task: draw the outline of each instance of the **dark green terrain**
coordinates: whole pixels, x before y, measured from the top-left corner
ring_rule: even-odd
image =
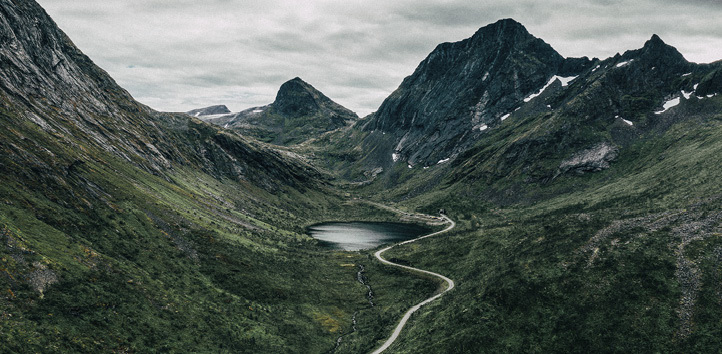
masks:
[[[373,115],[348,127],[357,118],[297,78],[283,86],[275,103],[243,122],[243,129],[227,130],[184,114],[157,112],[139,103],[80,52],[33,0],[0,1],[0,352],[144,352],[369,353],[385,339],[406,309],[439,290],[436,282],[378,264],[370,252],[325,252],[304,231],[315,222],[353,220],[421,222],[412,212],[435,214],[442,208],[459,224],[451,233],[395,248],[385,255],[388,259],[450,276],[458,287],[415,314],[389,353],[598,352],[719,352],[722,348],[722,74],[722,63],[693,64],[655,35],[641,48],[608,59],[564,58],[511,19],[485,27],[468,40],[440,45]],[[367,285],[373,289],[373,306],[369,303]]]
[[[370,262],[364,255],[323,252],[304,232],[305,226],[318,221],[351,219],[392,220],[398,217],[365,204],[346,204],[327,177],[289,151],[244,138],[182,114],[159,113],[140,104],[78,50],[34,1],[0,2],[1,45],[0,50],[0,219],[0,352],[146,352],[150,351],[197,352],[325,352],[332,349],[338,336],[350,330],[352,314],[366,307],[365,287],[356,281],[358,264]],[[398,312],[425,294],[412,283],[404,286],[411,297],[385,292],[383,284],[401,275],[367,264],[368,277],[380,278],[375,285],[379,297],[389,299],[375,310],[372,323],[379,328],[364,334],[366,346],[383,336]]]

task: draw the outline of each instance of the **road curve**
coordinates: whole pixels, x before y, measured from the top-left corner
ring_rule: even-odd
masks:
[[[440,293],[425,300],[409,309],[405,314],[397,326],[392,334],[382,346],[371,353],[373,354],[377,354],[381,353],[394,343],[409,319],[413,313],[420,309],[423,306],[437,299],[447,292],[451,290],[455,287],[454,281],[447,277],[437,273],[403,265],[398,264],[388,261],[382,257],[383,253],[394,247],[414,242],[444,233],[452,229],[456,226],[455,222],[443,214],[442,216],[449,224],[449,226],[443,230],[426,235],[421,237],[396,244],[375,252],[375,257],[384,264],[434,276],[443,280],[447,283],[447,288]]]

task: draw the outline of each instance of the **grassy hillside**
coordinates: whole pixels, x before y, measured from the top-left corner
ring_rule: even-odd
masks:
[[[420,245],[394,248],[391,255],[422,268],[445,274],[457,281],[457,289],[418,314],[400,342],[391,349],[396,353],[438,353],[454,347],[457,352],[667,352],[716,352],[722,345],[722,270],[722,186],[722,115],[708,113],[721,103],[718,98],[699,101],[663,133],[656,133],[627,147],[608,171],[578,176],[568,174],[546,184],[521,185],[500,180],[490,186],[484,179],[461,178],[461,182],[451,179],[436,191],[411,198],[406,204],[431,211],[443,207],[459,221],[460,229],[450,236],[426,240]],[[502,203],[506,185],[509,202]],[[495,186],[494,199],[487,198]]]
[[[361,203],[347,203],[328,178],[296,154],[243,137],[180,114],[159,113],[137,102],[79,50],[33,0],[0,2],[0,25],[4,34],[0,53],[0,213],[0,352],[149,352],[154,351],[279,353],[327,352],[334,348],[337,337],[351,330],[353,313],[366,309],[366,287],[357,281],[358,266],[369,262],[365,254],[324,252],[304,232],[306,226],[319,221],[356,219],[389,220],[398,216]],[[379,306],[365,312],[371,316],[359,343],[371,343],[393,325],[394,315],[424,294],[425,280],[398,284],[405,298],[392,289],[400,276],[369,263],[366,270],[379,294]]]
[[[3,350],[22,352],[68,351],[79,352],[166,350],[170,351],[287,352],[327,352],[338,336],[350,330],[353,313],[366,308],[365,287],[356,281],[357,265],[370,263],[364,255],[321,251],[303,231],[305,225],[322,220],[368,219],[387,220],[395,216],[359,203],[346,204],[327,186],[296,179],[294,188],[279,180],[267,179],[262,187],[246,181],[215,177],[194,166],[179,166],[161,173],[151,173],[125,160],[83,144],[67,148],[33,124],[11,127],[3,125],[2,181],[0,188],[0,309],[3,319],[0,323]],[[408,297],[400,297],[392,287],[394,278],[405,277],[370,265],[366,270],[373,279],[380,306],[358,317],[365,326],[361,346],[386,333],[383,329],[393,324],[395,314],[424,293],[423,280],[400,285]]]

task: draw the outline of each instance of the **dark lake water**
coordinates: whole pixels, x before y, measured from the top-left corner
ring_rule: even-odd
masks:
[[[311,226],[307,229],[307,233],[311,236],[319,240],[321,245],[328,249],[354,251],[373,248],[383,244],[399,242],[415,238],[430,233],[431,229],[427,227],[418,225],[410,224],[379,222],[335,222],[331,223],[324,223]]]

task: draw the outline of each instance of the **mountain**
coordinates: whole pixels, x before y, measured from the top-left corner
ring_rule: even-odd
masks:
[[[565,59],[544,41],[533,36],[517,21],[506,19],[482,28],[470,38],[459,42],[441,44],[421,63],[412,75],[403,80],[399,88],[386,99],[378,110],[362,128],[370,134],[365,145],[384,145],[383,154],[375,157],[379,163],[386,165],[390,162],[404,161],[408,165],[424,167],[434,165],[439,161],[459,154],[485,135],[488,127],[499,124],[502,118],[522,104],[524,99],[536,92],[554,76],[567,77],[576,75],[593,64],[589,59]]]
[[[457,230],[447,237],[432,238],[423,245],[396,247],[391,255],[398,262],[449,276],[458,286],[437,305],[423,309],[395,349],[399,352],[438,353],[452,348],[459,353],[498,352],[577,352],[586,351],[653,352],[710,352],[722,347],[720,272],[722,249],[722,188],[717,181],[722,180],[722,87],[719,80],[722,63],[693,64],[655,34],[639,48],[604,59],[560,59],[552,53],[545,61],[539,46],[526,46],[520,60],[508,61],[502,68],[534,67],[541,76],[500,75],[496,84],[470,97],[466,103],[454,100],[487,76],[485,70],[473,71],[475,61],[458,61],[481,33],[526,33],[514,21],[504,20],[483,28],[469,40],[439,46],[369,119],[360,121],[349,130],[326,135],[305,151],[316,156],[314,161],[350,181],[346,187],[355,194],[429,213],[443,209],[457,221]],[[517,36],[500,36],[505,39],[471,57],[481,63],[517,43]],[[495,101],[492,93],[503,88],[527,87],[508,91]]]
[[[266,106],[251,108],[236,114],[205,119],[209,122],[273,144],[282,145],[292,145],[317,137],[324,133],[348,126],[358,120],[358,116],[353,112],[334,102],[312,86],[299,78],[295,78],[281,85],[274,102]]]
[[[432,321],[420,321],[409,330],[398,352],[436,353],[452,347],[461,353],[519,351],[552,352],[607,351],[610,344],[620,352],[710,352],[720,349],[720,281],[722,213],[720,207],[722,189],[716,181],[722,180],[722,105],[719,73],[722,63],[690,64],[679,52],[654,34],[641,48],[583,65],[573,76],[562,81],[549,72],[526,97],[514,95],[516,106],[510,106],[501,120],[489,123],[482,136],[457,155],[423,168],[397,150],[398,163],[389,165],[386,149],[382,155],[353,150],[378,134],[359,123],[350,131],[317,142],[338,148],[327,155],[336,168],[378,169],[364,183],[354,185],[359,194],[376,194],[381,201],[402,201],[406,206],[431,212],[443,208],[465,226],[454,236],[430,240],[424,247],[408,247],[393,254],[399,262],[445,274],[464,286],[441,306],[417,316],[434,316]],[[384,131],[397,145],[410,130]],[[444,104],[442,99],[409,106],[418,110]],[[385,129],[376,115],[371,122],[377,130]],[[465,115],[452,115],[445,123],[469,118]],[[417,138],[408,144],[424,143]],[[396,92],[387,101],[397,100]]]
[[[472,170],[489,177],[505,175],[508,183],[513,176],[523,179],[522,183],[535,182],[546,183],[563,173],[604,170],[626,147],[644,142],[667,130],[674,124],[694,115],[707,97],[696,90],[709,80],[717,65],[700,65],[687,62],[679,52],[654,35],[642,48],[606,59],[583,71],[565,87],[550,88],[509,114],[507,121],[489,130],[489,135],[499,136],[495,130],[509,132],[513,128],[515,139],[505,135],[504,146],[496,146],[493,156],[481,151],[490,147],[498,138],[482,141],[464,153],[466,157],[473,155],[484,162],[464,171],[464,175],[475,175]]]
[[[188,115],[201,118],[206,116],[219,115],[224,115],[232,113],[225,105],[215,105],[199,109],[196,109],[186,112]]]

